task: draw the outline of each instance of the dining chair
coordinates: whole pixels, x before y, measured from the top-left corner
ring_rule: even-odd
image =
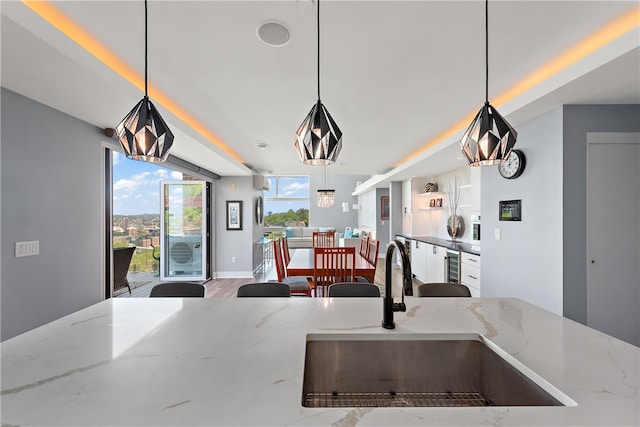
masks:
[[[200,284],[181,282],[172,282],[170,283],[162,283],[154,286],[151,291],[150,297],[199,297],[203,298],[205,295],[205,287]]]
[[[237,293],[237,298],[246,297],[290,297],[291,294],[289,286],[283,283],[275,282],[263,282],[257,283],[246,284],[239,287]]]
[[[313,247],[335,247],[335,231],[327,232],[313,231],[312,237]]]
[[[284,260],[283,252],[284,252],[280,242],[281,239],[277,239],[273,241],[273,252],[278,282],[283,283],[289,286],[291,290],[291,294],[311,296],[312,286],[313,282],[307,276],[287,276],[286,266]]]
[[[286,235],[281,238],[282,242],[282,249],[284,264],[285,266],[288,265],[291,258],[288,242]]]
[[[380,242],[375,239],[367,238],[368,244],[368,248],[366,252],[367,256],[366,257],[367,261],[373,268],[371,275],[366,277],[362,276],[357,276],[356,279],[357,282],[366,283],[374,283],[375,275],[375,271],[377,267],[379,248]]]
[[[315,293],[317,297],[320,289],[322,296],[326,296],[326,289],[331,285],[335,283],[346,282],[355,282],[355,247],[318,247],[314,249],[314,273],[313,280],[315,284]]]
[[[369,242],[370,238],[368,235],[365,239],[365,237],[361,237],[360,241],[360,245],[359,252],[360,256],[367,258],[368,256]]]
[[[450,283],[427,283],[419,286],[417,289],[417,297],[472,297],[469,289],[466,285]]]
[[[378,286],[356,282],[354,283],[336,283],[329,286],[328,293],[328,297],[380,297],[380,291]]]

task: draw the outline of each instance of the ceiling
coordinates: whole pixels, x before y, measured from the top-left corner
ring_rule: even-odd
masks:
[[[355,1],[329,0],[321,2],[321,99],[343,132],[343,148],[337,163],[326,169],[328,174],[372,175],[363,188],[384,185],[390,181],[438,174],[463,165],[457,144],[467,117],[476,113],[484,101],[484,1]],[[149,1],[149,82],[160,92],[150,91],[150,96],[177,136],[172,153],[221,175],[274,174],[318,174],[319,168],[302,164],[294,149],[294,133],[316,100],[316,11],[310,0],[266,1]],[[562,104],[591,103],[640,103],[640,31],[636,27],[514,96],[502,96],[524,78],[620,16],[639,7],[637,1],[490,1],[489,99],[514,126]],[[2,86],[102,128],[113,128],[142,97],[141,90],[57,29],[20,1],[2,1]],[[141,76],[144,70],[144,10],[142,1],[52,1],[53,6]],[[278,47],[268,46],[257,37],[257,28],[263,23],[276,21],[291,30],[288,44]]]

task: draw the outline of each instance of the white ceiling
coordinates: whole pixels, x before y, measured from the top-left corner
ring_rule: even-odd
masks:
[[[402,160],[478,109],[484,101],[484,1],[353,1],[329,0],[321,2],[321,98],[343,132],[343,147],[338,163],[327,170],[328,174],[373,175],[368,185],[382,185],[391,180],[433,175],[464,165],[456,141],[461,131],[408,162]],[[287,174],[317,174],[319,169],[301,164],[294,149],[294,133],[316,100],[316,14],[308,1],[156,1],[149,2],[149,80],[236,152],[245,164],[262,173]],[[115,127],[143,93],[18,1],[2,1],[2,85],[102,128]],[[535,70],[609,22],[638,5],[638,1],[494,1],[490,2],[490,100],[502,93]],[[640,103],[640,32],[636,29],[498,108],[514,126],[559,105],[581,103]],[[143,1],[55,1],[51,3],[141,74],[144,68]],[[177,137],[172,153],[222,175],[250,174],[250,169],[228,156],[164,107],[155,102]],[[286,25],[292,33],[288,45],[270,48],[256,37],[258,25],[272,20]],[[262,143],[269,145],[265,151],[255,146]]]

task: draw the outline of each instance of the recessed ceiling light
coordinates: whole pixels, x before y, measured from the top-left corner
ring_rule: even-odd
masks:
[[[261,41],[269,46],[278,47],[285,45],[290,41],[290,31],[285,25],[278,22],[270,21],[260,25],[257,30],[257,36]]]

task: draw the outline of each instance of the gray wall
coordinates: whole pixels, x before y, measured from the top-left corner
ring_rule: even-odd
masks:
[[[242,278],[253,277],[253,249],[258,239],[254,236],[256,226],[253,212],[255,196],[253,176],[235,176],[231,177],[223,177],[216,182],[214,211],[216,219],[214,247],[216,247],[214,274],[220,278]],[[239,200],[243,201],[242,220],[242,230],[226,230],[226,201],[232,201]]]
[[[3,88],[1,93],[2,125],[1,158],[1,278],[1,339],[4,340],[98,302],[102,299],[101,269],[104,251],[102,247],[102,197],[103,167],[100,129]],[[40,255],[20,258],[14,258],[14,242],[40,240]]]
[[[389,234],[390,236],[391,225],[390,220],[382,220],[381,217],[382,213],[381,202],[381,198],[384,196],[389,196],[390,192],[388,188],[377,188],[376,191],[376,238],[380,243],[379,248],[379,255],[385,253],[386,253],[386,248],[390,241]]]
[[[557,109],[516,127],[519,135],[516,147],[524,152],[526,159],[526,167],[523,174],[515,180],[506,180],[499,175],[496,167],[482,167],[481,209],[482,223],[481,257],[482,297],[517,297],[558,314],[562,314],[562,149],[562,109]],[[522,199],[522,222],[498,221],[498,201]],[[500,229],[501,239],[496,241],[493,234],[496,228]]]
[[[524,151],[527,161],[526,169],[522,176],[512,181],[501,178],[494,167],[483,168],[481,197],[482,215],[482,297],[518,297],[581,323],[587,324],[586,221],[586,132],[640,132],[640,105],[567,105],[517,126],[519,135],[516,147]],[[498,200],[522,199],[523,222],[498,222]],[[501,240],[494,240],[494,228],[501,228]]]
[[[563,109],[564,124],[563,129],[563,185],[564,201],[563,205],[564,215],[563,225],[564,291],[564,316],[584,324],[587,324],[587,279],[586,213],[587,145],[586,132],[640,132],[640,105],[565,105]]]
[[[395,181],[390,183],[389,188],[390,201],[391,213],[389,233],[389,241],[395,239],[395,235],[402,234],[403,228],[402,196],[402,181]],[[380,253],[383,252],[381,247]]]
[[[352,205],[358,202],[357,197],[352,196],[357,181],[364,181],[369,177],[365,176],[330,175],[330,167],[327,168],[326,187],[329,189],[335,189],[335,202],[334,206],[326,208],[321,208],[317,207],[316,198],[317,190],[323,188],[323,179],[322,168],[315,168],[320,172],[319,174],[309,175],[310,181],[310,210],[309,214],[310,218],[310,226],[317,227],[332,226],[339,232],[344,232],[346,227],[354,228],[358,226],[358,211],[352,209]],[[343,212],[342,207],[342,202],[348,202],[350,207],[348,212]]]

